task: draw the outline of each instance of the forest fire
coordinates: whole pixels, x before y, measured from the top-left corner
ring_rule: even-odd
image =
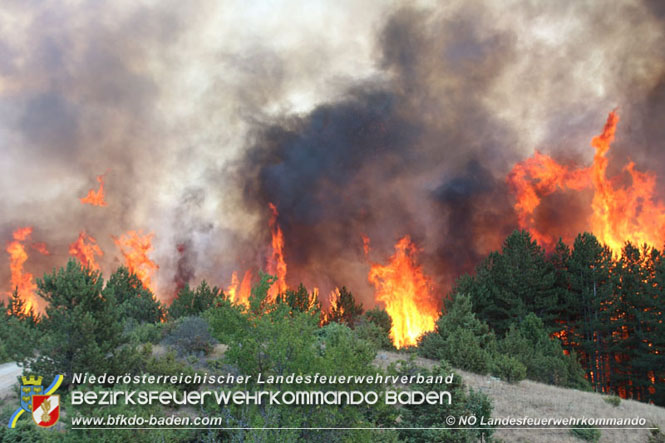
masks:
[[[24,265],[28,258],[24,243],[29,238],[32,233],[32,227],[28,227],[19,228],[13,232],[13,240],[7,245],[6,250],[10,257],[10,266],[11,276],[10,280],[12,291],[16,291],[24,303],[24,311],[26,314],[37,307],[35,292],[36,288],[32,274],[24,270]],[[48,254],[45,243],[36,243],[36,249],[43,254]]]
[[[98,190],[90,189],[85,197],[80,198],[81,203],[85,204],[89,204],[94,206],[98,206],[102,207],[107,206],[107,204],[104,198],[104,177],[105,176],[101,175],[96,177],[98,182],[99,182],[99,186]]]
[[[581,191],[591,188],[593,193],[590,215],[587,222],[588,228],[603,243],[608,245],[615,253],[619,251],[626,240],[638,244],[660,245],[665,237],[665,206],[662,202],[654,200],[655,176],[651,173],[637,171],[633,162],[629,162],[623,169],[630,176],[631,184],[623,187],[619,183],[621,177],[607,178],[608,159],[606,157],[614,138],[619,118],[616,111],[612,111],[609,115],[602,133],[592,139],[591,144],[595,151],[592,165],[585,168],[575,168],[562,165],[547,155],[537,152],[530,158],[515,165],[507,179],[516,197],[515,208],[521,228],[528,230],[536,240],[550,250],[558,238],[548,232],[548,227],[535,222],[535,214],[543,198],[559,190]]]
[[[392,320],[391,338],[396,348],[417,344],[417,340],[423,333],[434,330],[436,321],[439,316],[440,308],[434,297],[432,281],[424,272],[421,266],[416,263],[417,249],[408,235],[400,239],[395,246],[395,252],[387,265],[372,264],[368,278],[375,288],[375,299],[385,304],[385,308]]]
[[[249,298],[251,294],[252,275],[251,271],[247,270],[244,275],[242,281],[239,281],[238,274],[235,270],[232,275],[231,282],[226,291],[230,301],[237,304],[241,304],[247,307],[249,306]]]
[[[118,238],[114,237],[114,241],[121,251],[125,259],[125,264],[130,272],[136,274],[146,288],[150,290],[153,294],[157,294],[151,280],[152,275],[159,267],[155,262],[148,257],[148,253],[152,250],[152,239],[154,235],[151,233],[143,235],[141,231],[130,231]]]
[[[103,253],[101,249],[98,245],[95,239],[84,231],[81,231],[76,241],[71,244],[69,248],[69,254],[76,258],[85,266],[93,270],[99,270],[100,268],[95,259],[95,256],[103,256]]]
[[[619,178],[607,178],[608,161],[606,157],[614,138],[619,119],[617,112],[610,112],[603,133],[593,139],[591,143],[596,152],[591,166],[581,168],[564,165],[544,154],[536,152],[534,156],[516,164],[506,179],[516,198],[514,205],[520,227],[529,230],[535,239],[550,250],[556,242],[555,229],[549,226],[543,226],[536,216],[543,199],[558,191],[590,191],[592,196],[588,219],[588,227],[598,238],[617,252],[627,239],[635,243],[659,244],[665,236],[665,205],[654,200],[655,178],[653,174],[637,171],[631,162],[624,169],[631,180],[630,185],[622,185]],[[370,262],[371,267],[367,279],[374,288],[374,301],[384,305],[393,322],[391,338],[395,346],[399,348],[416,344],[419,336],[434,329],[442,304],[433,291],[434,283],[417,262],[418,251],[408,235],[401,238],[395,246],[395,251],[386,265]],[[130,230],[122,236],[113,238],[124,258],[125,265],[138,276],[145,287],[155,293],[153,278],[159,266],[148,256],[152,249],[153,235]],[[267,273],[277,278],[268,292],[267,303],[274,303],[278,295],[288,290],[286,279],[285,235],[278,223],[279,213],[275,204],[268,202],[270,241],[264,265]],[[32,229],[28,227],[14,231],[13,241],[6,247],[10,256],[11,282],[30,308],[35,304],[33,276],[24,270],[27,254],[24,242],[30,235]],[[95,238],[81,230],[77,239],[69,247],[70,254],[92,270],[100,270],[98,259],[103,253]],[[233,303],[248,306],[256,269],[251,268],[242,273],[234,270],[226,292]],[[91,189],[86,197],[79,199],[82,203],[97,206],[107,206],[104,196],[104,175],[97,176],[98,190]],[[369,236],[361,234],[363,251],[366,259],[371,252]],[[32,243],[31,247],[44,254],[49,253],[44,244]]]
[[[285,292],[288,288],[286,282],[287,267],[283,253],[284,241],[284,236],[277,222],[277,218],[279,214],[275,205],[269,202],[269,207],[271,211],[270,223],[271,239],[271,254],[268,259],[267,264],[267,270],[268,274],[275,276],[277,279],[271,287],[268,293],[268,302],[274,302],[278,294]]]
[[[35,250],[43,255],[50,255],[50,253],[47,248],[46,243],[42,242],[35,242],[31,244],[31,248]]]
[[[6,252],[0,267],[0,361],[47,378],[62,374],[61,394],[76,388],[72,374],[174,373],[285,374],[364,375],[428,372],[435,376],[463,371],[464,387],[456,376],[453,412],[509,416],[524,386],[543,385],[539,392],[562,394],[561,410],[550,411],[551,398],[525,403],[535,415],[570,414],[570,390],[597,391],[595,404],[573,403],[578,414],[646,418],[643,429],[552,430],[552,437],[648,438],[649,429],[665,419],[614,396],[665,406],[665,0],[622,0],[609,9],[603,2],[465,2],[321,2],[297,12],[276,2],[235,2],[220,8],[214,0],[199,2],[97,2],[94,12],[85,1],[8,2],[0,7],[2,131],[2,243]],[[445,410],[406,401],[392,407],[311,408],[306,403],[283,408],[221,403],[193,409],[161,404],[157,415],[224,416],[225,429],[155,430],[157,437],[212,440],[265,438],[267,433],[244,428],[292,429],[287,436],[306,441],[312,435],[334,441],[369,434],[344,427],[396,428],[380,434],[385,440],[455,440],[509,439],[514,432],[500,429],[436,429]],[[517,394],[516,401],[495,401],[500,391],[469,392],[469,385],[491,378]],[[205,391],[210,383],[168,383],[164,378],[154,391]],[[260,389],[283,391],[279,384],[252,383],[237,387],[252,395]],[[17,432],[49,437],[23,417]],[[330,379],[302,389],[345,390]],[[62,423],[54,436],[70,432],[72,423]],[[119,412],[141,416],[139,404]],[[375,387],[346,385],[365,394]],[[62,409],[65,422],[78,411]],[[97,437],[95,429],[71,434]],[[550,431],[535,429],[535,441]]]

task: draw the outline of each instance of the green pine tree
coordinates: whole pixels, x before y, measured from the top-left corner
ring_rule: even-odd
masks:
[[[610,388],[610,377],[612,373],[612,312],[614,281],[612,274],[613,263],[612,254],[609,248],[600,244],[593,234],[585,233],[577,236],[567,263],[566,277],[570,287],[565,296],[565,305],[567,309],[567,326],[565,330],[566,341],[569,345],[568,350],[577,352],[586,371],[587,377],[596,391],[607,392]]]
[[[200,314],[215,305],[217,299],[226,297],[223,292],[219,287],[210,287],[204,279],[195,290],[191,290],[189,285],[185,285],[178,293],[168,310],[168,315],[170,319],[175,319],[186,316],[195,316]]]
[[[521,321],[528,313],[533,312],[543,319],[548,325],[553,323],[557,314],[557,294],[555,286],[555,273],[553,265],[547,261],[543,250],[527,231],[516,231],[507,237],[500,252],[493,252],[477,267],[475,276],[465,276],[458,281],[455,293],[465,293],[470,295],[478,318],[486,322],[498,334],[503,335],[512,323]]]
[[[71,259],[65,267],[46,275],[37,281],[38,293],[48,304],[40,323],[41,336],[38,345],[39,357],[28,358],[23,362],[30,367],[30,372],[38,374],[48,379],[57,374],[65,374],[65,381],[70,380],[74,372],[102,373],[115,366],[115,358],[118,347],[122,342],[122,330],[117,303],[113,295],[102,291],[103,283],[100,273],[81,266],[79,262]]]
[[[135,274],[130,273],[126,267],[120,267],[110,276],[103,291],[106,296],[110,298],[114,298],[118,306],[120,318],[122,322],[151,323],[155,323],[162,319],[164,314],[163,307],[154,297],[150,290],[146,288]]]

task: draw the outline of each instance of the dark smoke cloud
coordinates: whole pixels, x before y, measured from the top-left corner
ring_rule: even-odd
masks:
[[[246,205],[259,211],[270,202],[277,204],[287,243],[287,259],[296,272],[290,274],[293,284],[300,279],[314,285],[348,285],[360,292],[365,302],[371,304],[371,291],[366,282],[366,266],[358,238],[361,233],[371,237],[376,254],[372,259],[385,262],[397,238],[409,233],[423,249],[423,259],[444,292],[461,272],[469,272],[489,250],[499,248],[504,237],[518,226],[505,176],[513,165],[536,147],[582,165],[590,160],[589,141],[601,128],[611,103],[625,103],[627,117],[633,114],[635,97],[641,107],[653,99],[659,105],[665,102],[647,90],[649,82],[620,60],[622,55],[634,50],[634,58],[642,60],[654,54],[655,44],[636,49],[634,42],[621,43],[614,31],[598,36],[600,26],[618,26],[621,22],[647,20],[648,13],[630,4],[623,5],[624,16],[601,17],[604,11],[584,8],[568,2],[557,7],[521,8],[514,20],[536,21],[579,14],[580,20],[557,47],[546,53],[549,36],[542,37],[544,42],[525,42],[521,30],[496,24],[496,11],[480,5],[462,6],[447,14],[409,8],[394,11],[378,35],[378,64],[390,79],[348,89],[341,98],[318,107],[306,116],[283,117],[264,124],[254,133],[241,170]],[[570,215],[583,213],[590,196],[569,193],[545,199],[536,216],[540,225],[568,227],[555,235],[570,236],[585,229],[585,221]],[[524,123],[504,112],[532,108],[542,117],[540,134],[522,133]],[[603,76],[578,79],[570,72],[592,62],[589,52],[602,53],[609,63],[598,72]],[[608,98],[584,103],[596,88],[609,88]],[[661,127],[647,122],[642,136],[662,140],[659,134],[646,134]],[[626,150],[619,141],[615,157],[625,156]],[[590,41],[586,46],[575,41],[575,35]],[[524,144],[537,139],[542,146]],[[636,95],[626,101],[628,92]]]
[[[356,288],[367,304],[372,304],[371,291],[366,282],[367,267],[361,254],[361,234],[368,234],[377,253],[376,261],[386,261],[398,237],[409,234],[423,248],[428,266],[437,273],[435,279],[445,287],[457,273],[472,266],[487,245],[476,245],[477,239],[488,240],[482,231],[496,231],[497,223],[492,216],[502,216],[507,224],[514,223],[505,187],[481,162],[491,168],[502,165],[510,154],[510,131],[496,121],[481,104],[482,93],[501,70],[502,60],[511,58],[510,39],[501,34],[479,37],[473,15],[462,15],[454,21],[429,20],[425,14],[405,8],[392,15],[380,35],[381,67],[392,74],[392,80],[383,84],[360,85],[350,89],[337,101],[320,106],[304,117],[279,120],[257,130],[238,175],[244,179],[244,195],[247,206],[266,207],[270,201],[280,209],[279,221],[287,240],[286,255],[296,277],[319,286],[323,275],[327,286],[344,284]],[[458,169],[468,161],[480,174],[458,176]],[[497,233],[495,240],[506,232],[505,227]],[[464,193],[464,203],[454,193]],[[468,128],[479,128],[474,134]]]
[[[444,183],[435,191],[434,196],[438,201],[440,210],[447,218],[447,222],[439,234],[447,240],[439,245],[437,254],[440,258],[439,271],[451,278],[470,270],[481,261],[488,252],[496,248],[505,237],[516,228],[517,222],[506,183],[502,178],[497,178],[474,158],[455,176]]]

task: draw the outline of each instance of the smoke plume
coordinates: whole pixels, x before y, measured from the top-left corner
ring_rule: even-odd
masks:
[[[84,229],[105,253],[98,260],[106,276],[123,261],[112,239],[131,229],[154,233],[152,259],[160,266],[154,280],[160,299],[169,300],[178,287],[204,279],[226,287],[234,270],[264,269],[270,246],[269,203],[275,204],[284,236],[289,286],[302,282],[325,293],[337,286],[347,285],[368,307],[375,304],[367,278],[370,262],[385,262],[398,239],[408,234],[421,250],[420,258],[442,296],[460,273],[467,272],[518,225],[506,176],[514,164],[539,150],[565,162],[588,164],[593,155],[588,140],[601,129],[608,112],[618,106],[622,117],[611,157],[634,160],[639,169],[662,170],[665,104],[664,10],[658,1],[621,0],[609,8],[599,2],[459,1],[442,3],[314,2],[304,9],[289,0],[281,4],[203,1],[185,2],[29,2],[13,0],[0,5],[0,185],[0,236],[9,242],[16,227],[33,226],[32,240],[46,243],[51,255],[31,254],[25,266],[36,276],[67,261],[69,246]],[[558,221],[571,232],[584,228],[573,216],[582,198],[563,195],[544,201],[536,216]],[[104,173],[105,208],[80,204]],[[0,267],[1,291],[9,291],[9,265]],[[369,257],[364,255],[362,234],[372,239]]]

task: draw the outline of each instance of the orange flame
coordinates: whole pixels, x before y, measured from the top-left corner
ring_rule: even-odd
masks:
[[[338,312],[341,317],[344,313],[344,308],[341,303],[341,294],[339,288],[336,288],[330,292],[329,297],[329,307],[328,311],[323,313],[321,323],[322,325],[331,321],[333,321],[333,312]]]
[[[125,264],[130,272],[135,274],[141,281],[144,287],[148,289],[155,295],[155,290],[151,282],[152,273],[160,267],[148,257],[148,253],[152,250],[152,243],[153,233],[143,235],[141,231],[129,231],[119,238],[113,237],[116,245],[120,248],[125,260]]]
[[[46,244],[43,242],[35,242],[31,244],[31,247],[38,252],[44,255],[50,255],[50,253],[47,248]]]
[[[398,241],[395,247],[395,252],[387,265],[372,264],[368,277],[369,282],[375,286],[375,299],[384,303],[387,311],[392,320],[392,326],[390,334],[395,347],[400,348],[411,345],[416,345],[418,337],[424,333],[434,330],[436,320],[439,315],[439,307],[434,298],[432,281],[424,272],[421,266],[416,261],[418,251],[408,235]]]
[[[361,236],[363,244],[363,248],[364,254],[367,256],[369,254],[370,250],[370,241],[369,237],[363,234],[361,234]]]
[[[91,236],[87,235],[85,231],[81,231],[76,241],[71,244],[69,248],[69,254],[75,257],[85,266],[86,266],[92,270],[100,270],[99,266],[95,260],[95,255],[102,256],[103,254],[95,239]]]
[[[329,297],[330,311],[337,309],[342,315],[344,311],[343,305],[342,307],[340,298],[341,296],[340,289],[336,288],[330,292]]]
[[[103,207],[108,205],[104,199],[104,175],[96,176],[99,183],[99,188],[96,192],[94,189],[90,189],[85,197],[80,198],[80,201],[84,204],[90,204],[90,205]]]
[[[653,174],[636,170],[633,162],[629,162],[624,168],[631,178],[631,184],[627,186],[615,185],[619,178],[607,179],[606,174],[608,163],[606,155],[614,138],[619,117],[616,111],[612,111],[609,115],[602,134],[593,138],[590,145],[596,150],[592,165],[586,168],[573,169],[558,163],[549,156],[536,152],[534,156],[515,165],[507,179],[516,197],[515,208],[520,226],[530,231],[535,240],[549,248],[554,245],[555,239],[538,228],[535,223],[534,214],[543,197],[560,190],[568,189],[578,191],[592,187],[593,197],[588,225],[591,231],[614,251],[620,251],[624,241],[629,240],[636,244],[660,244],[665,238],[665,205],[659,201],[655,201],[653,196],[656,180]]]
[[[36,285],[33,280],[33,275],[24,271],[23,267],[28,258],[28,255],[22,242],[28,239],[32,232],[32,227],[23,227],[14,231],[13,236],[13,240],[7,245],[6,250],[10,257],[10,267],[11,277],[10,279],[12,291],[17,290],[19,296],[24,302],[24,313],[28,314],[32,309],[37,307],[36,302],[35,290],[37,289]]]
[[[283,255],[284,239],[283,234],[277,222],[277,218],[279,214],[274,204],[268,203],[271,211],[270,226],[272,239],[271,243],[272,249],[272,255],[268,258],[267,269],[268,274],[276,276],[277,280],[273,284],[268,292],[267,302],[274,302],[278,294],[285,292],[288,288],[286,282],[287,266]]]
[[[227,293],[232,303],[241,304],[248,307],[249,305],[249,299],[251,292],[251,280],[252,274],[248,269],[245,273],[241,282],[239,282],[237,272],[232,273],[231,283],[227,290]]]

